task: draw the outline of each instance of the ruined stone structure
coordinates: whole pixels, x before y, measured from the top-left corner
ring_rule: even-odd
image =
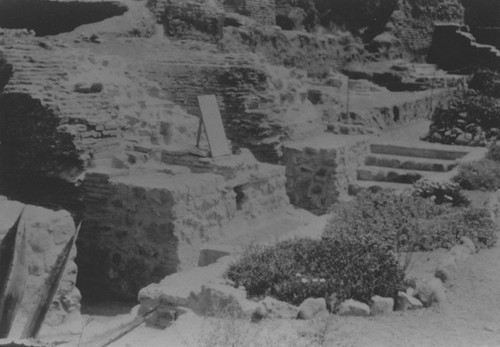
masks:
[[[59,255],[67,243],[75,233],[75,224],[70,214],[66,211],[53,211],[30,205],[26,205],[16,201],[8,200],[5,196],[0,196],[0,239],[2,239],[15,222],[19,215],[23,211],[20,223],[26,229],[28,246],[25,259],[28,267],[28,277],[25,289],[25,294],[21,305],[21,309],[17,316],[15,327],[21,327],[26,319],[26,314],[33,311],[34,306],[37,302],[40,288]],[[76,255],[76,248],[74,248],[47,317],[45,323],[49,325],[58,325],[64,322],[76,321],[80,320],[80,292],[75,286],[77,274],[77,269],[74,259]],[[21,333],[17,330],[16,334]]]
[[[215,42],[221,37],[224,18],[224,12],[219,3],[215,0],[148,0],[148,6],[156,17],[157,21],[164,26],[165,34],[176,38],[206,40]]]
[[[473,67],[480,67],[494,69],[500,69],[500,51],[495,46],[486,44],[478,43],[473,35],[468,31],[467,27],[456,24],[440,24],[435,27],[432,46],[429,55],[429,60],[444,69],[449,70],[455,70],[462,73],[466,73],[471,72]]]
[[[275,9],[276,7],[275,0],[219,0],[223,7],[226,12],[234,12],[248,17],[263,25],[275,25]]]
[[[85,255],[80,264],[80,274],[83,283],[99,282],[103,287],[98,288],[99,293],[92,293],[92,288],[82,287],[84,293],[104,295],[103,290],[115,297],[134,299],[140,288],[169,274],[198,265],[202,245],[233,237],[239,232],[229,227],[235,218],[258,218],[282,211],[288,207],[288,198],[285,192],[284,167],[258,163],[248,150],[242,153],[228,158],[202,160],[187,153],[164,152],[162,156],[168,166],[158,166],[158,171],[154,172],[148,167],[132,171],[116,170],[106,173],[95,169],[88,172],[84,182],[86,211],[85,216],[87,232],[82,234],[79,253]]]

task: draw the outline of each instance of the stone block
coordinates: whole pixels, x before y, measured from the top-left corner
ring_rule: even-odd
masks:
[[[323,298],[308,298],[302,302],[298,309],[297,319],[305,320],[309,320],[314,318],[323,313],[328,313],[326,306],[326,300]]]
[[[422,302],[414,297],[410,294],[403,292],[398,292],[398,306],[397,304],[398,310],[402,311],[418,309],[423,307],[423,306]]]
[[[340,306],[338,313],[338,315],[343,316],[353,316],[366,317],[370,315],[370,307],[366,304],[350,299],[348,300],[343,302]]]
[[[394,308],[394,299],[392,298],[386,298],[378,296],[374,296],[371,298],[371,302],[370,309],[371,315],[379,315],[388,314],[392,312]]]

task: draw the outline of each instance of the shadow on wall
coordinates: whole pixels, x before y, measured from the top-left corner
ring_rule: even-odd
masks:
[[[99,22],[110,17],[121,15],[129,9],[126,6],[117,2],[62,2],[38,0],[0,0],[0,28],[15,29],[27,29],[34,30],[37,36],[55,35],[61,33],[72,31],[79,26],[86,24]]]
[[[76,187],[72,183],[60,177],[64,174],[66,179],[69,173],[78,174],[83,167],[78,153],[73,143],[71,135],[57,130],[61,120],[37,100],[33,99],[28,95],[22,94],[5,94],[0,96],[0,193],[12,199],[31,204],[58,209],[62,207],[74,212],[79,203]]]

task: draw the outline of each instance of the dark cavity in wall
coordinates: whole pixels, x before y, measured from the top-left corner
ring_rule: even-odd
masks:
[[[72,212],[77,218],[80,204],[78,188],[71,181],[71,176],[76,177],[82,169],[82,164],[70,134],[60,132],[56,129],[60,124],[59,118],[49,109],[36,100],[25,94],[0,94],[0,194],[25,203],[37,205],[55,209],[65,208]]]
[[[125,13],[129,9],[124,5],[117,2],[64,2],[41,0],[0,0],[0,27],[10,29],[27,29],[34,30],[37,36],[55,35],[61,33],[72,31],[79,26],[86,24],[99,22],[105,19]]]
[[[236,202],[237,210],[242,210],[244,205],[248,198],[244,192],[245,185],[234,186],[234,191],[236,194]]]

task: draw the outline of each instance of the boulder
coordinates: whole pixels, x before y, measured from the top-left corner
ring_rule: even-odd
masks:
[[[379,296],[372,296],[371,301],[370,310],[372,315],[380,315],[387,314],[393,311],[394,307],[394,299],[392,298],[387,298]]]
[[[436,303],[439,305],[442,305],[446,303],[446,298],[445,289],[441,279],[435,277],[423,281],[418,285],[415,296],[420,300],[425,307],[429,307]]]
[[[459,134],[455,140],[455,143],[458,145],[469,145],[471,141],[472,141],[474,137],[472,134],[465,132],[460,134]]]
[[[326,300],[323,298],[308,298],[302,302],[298,309],[297,319],[308,320],[312,319],[316,317],[321,314],[328,313],[326,306]]]
[[[340,309],[339,310],[338,315],[343,316],[358,316],[365,317],[370,315],[370,307],[366,304],[350,299],[346,301],[345,301],[340,305]]]
[[[412,310],[422,308],[423,306],[422,302],[411,295],[407,293],[403,292],[398,292],[398,310],[404,311],[408,310]]]

